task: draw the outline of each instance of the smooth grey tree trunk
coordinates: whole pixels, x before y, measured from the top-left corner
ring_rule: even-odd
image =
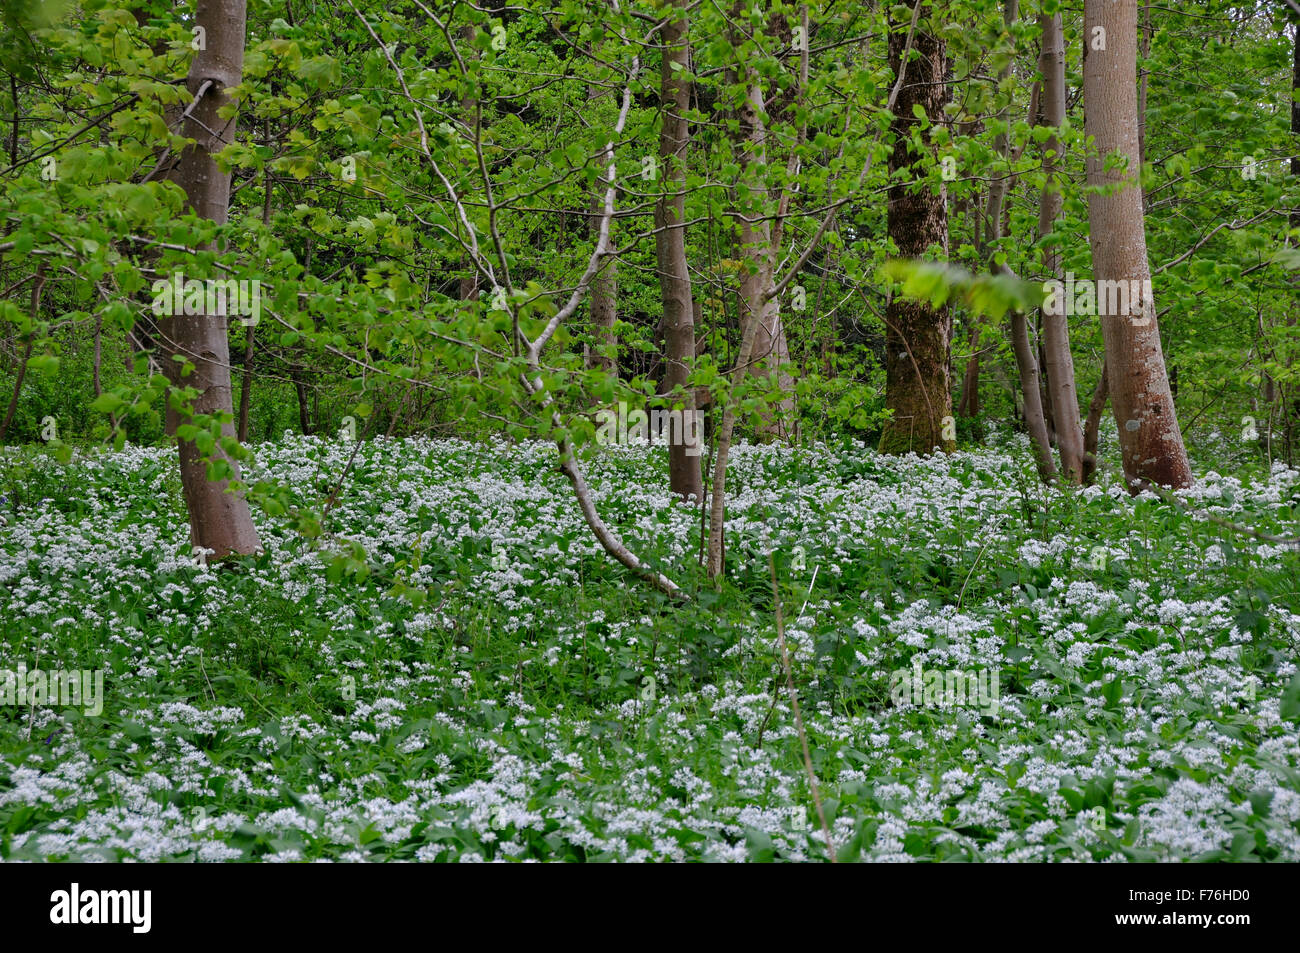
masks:
[[[235,140],[235,120],[222,118],[218,112],[230,102],[228,90],[240,84],[245,42],[246,13],[244,0],[198,0],[195,25],[205,28],[206,47],[193,55],[186,86],[197,100],[182,133],[196,142],[184,150],[171,176],[186,194],[188,206],[201,217],[221,225],[227,221],[232,175],[219,170],[214,156]],[[233,413],[226,314],[182,315],[163,317],[158,322],[165,354],[164,367],[175,387],[191,387],[199,391],[192,408],[195,414]],[[180,474],[190,520],[192,545],[212,551],[213,558],[256,552],[261,545],[245,497],[227,491],[227,480],[210,481],[200,452],[192,441],[179,440]],[[182,379],[174,355],[182,355],[195,366],[192,374]],[[169,430],[190,420],[168,404]],[[236,437],[233,421],[222,426],[223,437]],[[238,479],[238,464],[228,459]],[[225,456],[218,445],[213,458]]]
[[[690,81],[682,77],[689,64],[688,25],[685,0],[674,0],[666,23],[660,33],[662,58],[660,88],[662,119],[659,156],[663,174],[662,193],[655,206],[656,255],[663,310],[665,346],[664,393],[676,393],[673,402],[681,405],[683,417],[697,412],[694,390],[686,387],[695,357],[694,307],[686,251],[685,206],[685,160],[689,137],[686,113],[689,108]],[[704,499],[700,455],[690,455],[680,433],[669,444],[669,481],[671,490],[685,498]]]
[[[1065,482],[1076,485],[1083,480],[1083,438],[1067,317],[1063,305],[1059,308],[1042,310],[1044,369],[1052,406],[1061,471]],[[1062,20],[1060,13],[1038,17],[1042,33],[1039,67],[1043,78],[1042,108],[1045,124],[1057,130],[1062,126],[1066,112],[1065,59]],[[1044,145],[1048,154],[1044,161],[1045,180],[1040,203],[1037,235],[1039,242],[1051,233],[1062,210],[1063,196],[1054,179],[1060,169],[1062,145],[1055,132]],[[1058,247],[1044,248],[1045,273],[1057,279],[1061,278],[1062,262]]]
[[[730,381],[731,389],[723,403],[723,416],[716,434],[710,506],[710,520],[706,562],[706,571],[711,579],[718,579],[723,572],[727,465],[737,417],[735,393],[750,372],[759,328],[777,307],[775,300],[767,300],[767,293],[774,286],[775,264],[769,219],[747,215],[740,219],[740,242],[743,256],[749,263],[741,280],[739,291],[741,341]],[[767,160],[766,127],[763,118],[763,94],[760,79],[748,69],[743,76],[747,94],[740,118],[741,149],[747,171],[760,179]]]
[[[590,354],[589,367],[595,368],[617,377],[618,365],[614,352],[617,345],[615,326],[617,320],[618,280],[617,260],[611,257],[603,266],[601,272],[591,281],[590,316],[596,351]],[[603,205],[600,194],[596,193],[592,196],[589,209],[592,223],[598,220]]]
[[[1095,280],[1124,281],[1144,290],[1151,277],[1144,227],[1139,155],[1136,63],[1137,45],[1137,0],[1084,0],[1084,66],[1085,132],[1096,144],[1087,157],[1088,207]],[[1193,484],[1190,465],[1177,421],[1163,356],[1154,296],[1141,292],[1137,304],[1130,303],[1129,313],[1120,313],[1098,293],[1098,309],[1105,346],[1110,397],[1119,432],[1124,475],[1134,493],[1150,482],[1179,489]],[[1127,159],[1127,168],[1105,168],[1106,158],[1116,153]],[[1094,37],[1104,38],[1104,49],[1094,47]]]
[[[1051,452],[1050,439],[1042,394],[1039,367],[1029,335],[1029,323],[1023,311],[1015,310],[1010,315],[1010,334],[1024,401],[1024,417],[1040,479],[1049,483],[1056,479],[1056,471]],[[1011,181],[1005,174],[991,183],[986,215],[989,244],[995,247],[1004,234],[1003,211]],[[1004,4],[1004,24],[1009,35],[1018,16],[1019,0],[1007,0]],[[1009,138],[1006,133],[995,135],[994,149],[1004,161],[1009,155]],[[1000,72],[999,79],[1004,80],[1010,76],[1011,64],[1009,60]],[[1009,109],[1005,106],[998,117],[1004,122],[1009,119]],[[1005,270],[993,261],[990,269],[995,274]]]

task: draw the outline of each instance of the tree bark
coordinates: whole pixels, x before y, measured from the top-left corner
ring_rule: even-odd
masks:
[[[458,299],[462,301],[476,301],[479,296],[479,275],[473,262],[467,258],[464,263],[466,271],[458,280]],[[463,96],[460,103],[460,114],[465,118],[465,122],[471,131],[470,139],[477,142],[478,136],[477,132],[479,101],[472,91]],[[461,55],[478,56],[472,45],[477,32],[477,26],[471,22],[460,27],[459,39],[469,50]]]
[[[1066,482],[1077,486],[1083,479],[1083,444],[1074,367],[1070,346],[1068,318],[1063,307],[1044,310],[1041,315],[1045,373],[1052,406],[1061,471]],[[1039,67],[1043,78],[1042,108],[1045,124],[1059,130],[1064,120],[1066,111],[1065,56],[1061,14],[1039,16],[1042,33]],[[1040,242],[1053,232],[1055,220],[1061,215],[1063,198],[1054,178],[1058,173],[1062,148],[1059,138],[1054,132],[1045,144],[1044,174],[1045,180],[1040,203],[1037,237]],[[1055,246],[1043,250],[1045,272],[1056,280],[1062,277],[1061,254]]]
[[[14,386],[4,418],[0,422],[0,442],[3,440],[14,417],[24,381],[27,368],[27,363],[31,356],[34,344],[33,340],[29,339],[24,351],[19,360]]]
[[[4,418],[0,423],[0,441],[3,440],[14,417],[24,381],[28,363],[33,350],[36,331],[34,327],[29,333],[29,338],[23,354],[19,359],[14,387]],[[45,285],[44,264],[38,266],[31,295],[31,317],[33,326],[36,322],[39,314],[41,296]]]
[[[980,329],[975,315],[971,315],[971,323],[968,333],[968,342],[971,352],[964,374],[961,394],[955,415],[975,419],[979,414],[980,340]]]
[[[296,368],[290,373],[295,387],[300,421],[300,430],[305,436],[312,433],[308,403],[308,396],[306,386],[302,378],[300,369]]]
[[[1052,399],[1048,387],[1046,377],[1042,370],[1046,362],[1046,357],[1041,319],[1036,324],[1035,332],[1032,340],[1036,342],[1036,359],[1040,372],[1038,377],[1040,393],[1040,400],[1043,411],[1045,429],[1049,447],[1055,447],[1057,443],[1055,417]]]
[[[788,187],[777,191],[776,212],[768,231],[770,246],[771,280],[763,290],[763,302],[753,302],[753,310],[761,312],[762,318],[757,328],[751,360],[751,377],[772,380],[779,395],[772,412],[764,413],[759,435],[787,440],[793,438],[798,429],[789,347],[779,299],[775,294],[776,264],[780,259],[791,195]],[[797,20],[804,39],[798,46],[798,75],[794,83],[783,88],[774,86],[768,99],[759,101],[761,109],[750,109],[741,124],[749,129],[751,141],[763,140],[763,165],[771,159],[766,145],[768,125],[772,122],[790,122],[797,130],[793,146],[789,148],[787,170],[792,177],[798,172],[798,147],[806,141],[807,118],[798,114],[809,82],[808,21],[807,4],[799,4]],[[794,23],[787,13],[772,16],[769,28],[774,39],[781,46],[794,47]],[[762,96],[762,80],[754,76],[755,87]],[[765,186],[760,191],[769,200],[774,196]]]
[[[886,308],[886,407],[894,414],[884,428],[879,446],[882,453],[931,452],[936,446],[952,452],[956,442],[943,439],[943,418],[951,414],[950,357],[952,319],[949,309],[893,297]],[[906,80],[896,100],[891,128],[894,143],[889,162],[891,183],[919,177],[907,172],[919,156],[913,155],[908,136],[918,121],[912,107],[921,106],[931,123],[941,123],[948,94],[945,83],[946,46],[928,24],[917,28],[912,47],[919,54],[907,66]],[[945,195],[925,185],[916,188],[896,183],[889,188],[888,231],[902,258],[920,258],[936,245],[947,255],[948,237]],[[908,31],[893,29],[889,36],[889,63],[898,76]]]
[[[1291,10],[1288,19],[1293,32],[1293,71],[1290,110],[1290,130],[1294,139],[1300,142],[1300,11]],[[1284,434],[1286,461],[1291,466],[1293,458],[1293,444],[1297,417],[1300,417],[1300,397],[1295,396],[1296,387],[1288,382],[1282,389],[1278,403],[1281,417],[1280,424]],[[1297,297],[1293,295],[1283,320],[1288,328],[1293,327],[1300,316],[1300,310],[1297,306]],[[1300,183],[1300,153],[1290,158],[1290,173],[1296,183]],[[1292,229],[1300,229],[1300,206],[1290,213],[1288,226]],[[1288,350],[1286,365],[1289,370],[1294,363]],[[1300,284],[1300,277],[1292,276],[1292,284]],[[1281,28],[1285,37],[1286,24]]]
[[[1290,130],[1295,140],[1300,140],[1300,11],[1292,17],[1293,27],[1293,74]],[[1286,432],[1288,466],[1292,461],[1292,438],[1296,419],[1300,414],[1300,398],[1293,398],[1294,386],[1287,384],[1287,399],[1283,400],[1284,427]],[[1300,154],[1291,156],[1289,173],[1300,183]],[[1292,297],[1287,319],[1288,325],[1294,325],[1297,319],[1297,309],[1296,298]],[[1290,215],[1289,224],[1292,229],[1300,229],[1300,208],[1296,208]],[[1292,364],[1288,358],[1288,369]]]
[[[253,368],[255,345],[255,328],[251,325],[246,327],[246,339],[243,360],[243,368],[238,419],[238,438],[241,443],[247,443],[251,406],[251,389],[253,378]]]
[[[691,82],[684,77],[689,66],[688,25],[685,0],[674,0],[661,35],[660,95],[662,116],[659,151],[664,180],[655,208],[656,256],[663,310],[664,346],[665,356],[662,393],[676,393],[672,403],[681,405],[683,418],[697,413],[694,391],[687,386],[695,355],[694,305],[686,252],[685,205],[685,161],[689,135],[686,113],[690,102]],[[684,498],[704,499],[700,456],[688,454],[688,448],[679,432],[668,443],[670,489]]]
[[[197,101],[182,133],[196,142],[183,151],[173,179],[184,189],[189,207],[201,217],[223,225],[227,220],[232,175],[219,169],[213,156],[234,141],[235,121],[223,119],[217,113],[231,102],[227,91],[240,84],[245,42],[246,11],[244,0],[198,0],[195,23],[206,31],[206,48],[194,54],[186,86]],[[163,363],[174,385],[198,390],[192,409],[195,414],[233,413],[226,314],[164,317],[158,321],[167,358]],[[182,486],[190,518],[192,545],[210,550],[214,558],[255,552],[261,546],[245,497],[227,491],[227,480],[208,481],[206,465],[193,441],[178,440]],[[174,355],[182,355],[195,366],[192,374],[182,379]],[[218,446],[213,452],[214,459],[225,458],[238,479],[240,469]],[[190,418],[169,407],[170,424],[187,423]],[[225,437],[236,437],[233,423],[225,423],[220,430]]]
[[[710,502],[710,523],[707,552],[706,571],[711,579],[717,579],[723,573],[727,466],[736,420],[735,398],[730,395],[723,403],[722,421],[717,431]],[[730,383],[732,392],[739,387],[747,375],[758,323],[757,318],[742,313],[742,337]]]
[[[1097,452],[1100,420],[1107,401],[1108,389],[1107,364],[1103,362],[1100,378],[1094,392],[1084,430],[1082,466],[1082,480],[1085,485],[1091,485],[1097,468]]]
[[[1040,479],[1045,483],[1054,482],[1057,474],[1051,451],[1041,396],[1038,366],[1029,339],[1026,314],[1018,309],[1011,312],[1010,319],[1012,344],[1024,398],[1023,413]]]
[[[102,393],[101,371],[102,363],[102,314],[97,313],[95,319],[93,342],[92,386],[95,397],[98,398]]]
[[[618,372],[617,358],[613,356],[617,343],[615,328],[617,317],[618,278],[617,260],[611,256],[591,284],[590,315],[597,351],[590,356],[589,367],[601,370],[617,378]],[[593,222],[597,220],[603,205],[600,194],[593,194],[590,208]]]
[[[726,472],[737,417],[735,393],[749,375],[760,327],[766,321],[769,327],[780,317],[775,297],[768,298],[767,292],[775,286],[775,254],[772,246],[770,220],[765,216],[755,215],[755,207],[738,210],[741,255],[747,262],[738,293],[741,341],[732,373],[729,392],[722,402],[723,416],[716,437],[710,505],[710,522],[705,571],[713,579],[720,577],[724,569]],[[760,78],[752,71],[742,67],[741,79],[747,93],[741,112],[739,128],[742,139],[738,146],[743,156],[745,172],[761,180],[767,160],[766,127],[763,118],[764,101]]]
[[[1145,67],[1140,71],[1138,102],[1138,144],[1139,162],[1144,163],[1146,159],[1146,121],[1149,81],[1149,71]],[[1143,60],[1149,58],[1151,42],[1150,3],[1143,3],[1143,17],[1141,39],[1141,49]]]
[[[1290,130],[1293,135],[1300,136],[1300,12],[1292,17],[1294,29],[1293,46],[1293,80],[1291,89],[1292,97],[1290,112],[1291,121]],[[1290,174],[1300,179],[1300,155],[1293,155],[1290,161]],[[1300,228],[1300,207],[1291,212],[1290,223],[1291,228]]]
[[[1051,451],[1051,441],[1038,364],[1030,338],[1026,315],[1020,311],[1010,313],[1010,333],[1024,400],[1024,417],[1040,478],[1046,483],[1055,481],[1056,473]],[[1003,210],[1010,187],[1009,171],[992,181],[986,213],[988,242],[996,256],[997,246],[1004,234]],[[1009,36],[1018,16],[1019,0],[1007,0],[1004,4],[1004,25]],[[1009,136],[1000,132],[995,138],[994,149],[1002,160],[1009,156]],[[1000,80],[1005,80],[1011,74],[1011,60],[1000,72]],[[989,262],[992,273],[1006,272],[996,261]],[[998,117],[1005,123],[1009,117],[1009,109],[1005,106]]]
[[[793,434],[795,406],[792,397],[794,381],[788,369],[791,361],[779,298],[770,298],[761,308],[761,319],[757,328],[751,363],[751,377],[767,377],[774,374],[781,396],[776,405],[776,414],[766,414],[760,431],[769,437],[786,438]],[[775,281],[775,257],[772,257],[773,267],[768,284],[762,293],[766,295]]]
[[[11,166],[16,165],[18,161],[18,144],[20,121],[19,101],[16,76],[10,75],[10,88],[12,108],[12,127],[9,148]]]
[[[1087,157],[1087,182],[1094,190],[1087,196],[1095,278],[1099,282],[1097,300],[1107,358],[1110,398],[1118,426],[1125,476],[1133,493],[1149,482],[1177,488],[1189,487],[1193,480],[1168,384],[1153,296],[1148,293],[1151,275],[1145,238],[1139,171],[1136,58],[1137,36],[1137,0],[1085,0],[1084,63],[1085,132],[1094,140],[1096,152]],[[1118,295],[1101,294],[1101,282],[1121,281],[1139,291],[1127,310],[1115,306]],[[1116,153],[1127,160],[1127,169],[1105,169],[1106,157]],[[1097,36],[1104,37],[1105,49],[1091,49]]]
[[[241,444],[248,441],[249,418],[251,407],[251,392],[254,375],[253,369],[255,346],[255,325],[246,325],[245,346],[242,363],[242,378],[237,429],[238,439]],[[264,191],[263,195],[262,224],[264,228],[269,226],[273,194],[273,188],[269,166],[264,170],[263,181]],[[270,139],[269,123],[265,127],[268,142]]]

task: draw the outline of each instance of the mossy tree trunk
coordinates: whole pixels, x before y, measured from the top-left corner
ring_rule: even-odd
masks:
[[[881,435],[880,452],[898,454],[915,451],[926,455],[937,447],[949,452],[955,449],[955,441],[944,439],[944,419],[952,414],[950,367],[952,320],[949,309],[893,297],[886,310],[886,406],[894,414]],[[912,41],[912,56],[893,111],[891,130],[894,143],[889,165],[892,185],[889,191],[888,231],[900,257],[919,258],[937,247],[946,258],[948,249],[948,229],[945,193],[928,184],[908,185],[913,179],[926,178],[925,167],[919,163],[925,156],[924,134],[913,107],[920,106],[930,124],[942,122],[948,92],[945,84],[946,44],[923,17]],[[889,61],[897,76],[909,33],[905,23],[889,35]]]

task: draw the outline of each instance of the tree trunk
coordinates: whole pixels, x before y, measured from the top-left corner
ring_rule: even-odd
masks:
[[[968,342],[971,352],[964,375],[960,398],[955,415],[975,419],[979,414],[979,392],[978,388],[980,373],[980,329],[977,316],[971,315],[971,323],[968,333]]]
[[[1300,142],[1300,11],[1291,11],[1288,21],[1293,33],[1293,74],[1291,90],[1290,119],[1290,128],[1293,138]],[[1282,388],[1279,400],[1280,426],[1284,434],[1287,465],[1292,465],[1293,441],[1297,418],[1300,414],[1300,398],[1295,397],[1295,385],[1288,383]],[[1293,294],[1283,320],[1288,328],[1295,326],[1298,317],[1297,296]],[[1300,154],[1293,154],[1290,160],[1290,173],[1296,183],[1300,183]],[[1300,207],[1295,207],[1289,215],[1289,228],[1300,229]],[[1287,348],[1286,364],[1288,371],[1292,366],[1291,349]],[[1300,277],[1292,276],[1293,285],[1300,284]],[[1284,36],[1287,27],[1284,23],[1282,30]]]
[[[659,151],[664,180],[662,192],[655,206],[656,254],[663,309],[664,345],[665,358],[662,393],[677,393],[671,400],[681,406],[684,420],[697,414],[694,392],[686,386],[695,356],[695,339],[693,297],[686,254],[685,203],[685,157],[689,135],[685,112],[689,109],[690,82],[682,77],[689,64],[688,25],[685,0],[675,0],[661,34],[662,59],[660,85],[662,120]],[[704,499],[698,442],[688,447],[683,438],[686,432],[699,433],[698,423],[669,436],[669,481],[671,490],[685,498]]]
[[[4,418],[0,422],[0,441],[3,440],[15,415],[29,360],[33,350],[36,333],[36,325],[39,315],[41,297],[45,283],[44,265],[40,264],[37,271],[31,295],[31,319],[33,326],[30,331],[26,347],[18,363],[14,388]]]
[[[771,327],[778,308],[775,298],[767,299],[767,292],[774,286],[775,264],[769,218],[755,214],[757,208],[752,204],[749,208],[738,209],[741,254],[747,262],[738,292],[741,340],[727,395],[722,402],[723,414],[721,424],[716,434],[714,464],[710,504],[710,522],[706,566],[709,578],[718,579],[724,567],[726,482],[726,470],[737,417],[735,393],[749,375],[760,327],[766,320]],[[745,86],[746,99],[741,111],[739,128],[742,139],[738,150],[743,154],[745,171],[755,180],[761,181],[767,160],[766,128],[763,118],[764,99],[760,80],[751,70],[745,70],[741,79]]]
[[[93,357],[92,380],[93,391],[97,399],[103,393],[102,380],[102,314],[97,313],[95,319],[93,346]],[[119,419],[117,414],[113,412],[110,416],[110,424],[111,432],[116,433],[119,425]]]
[[[1043,365],[1052,407],[1061,469],[1066,482],[1077,485],[1083,481],[1083,443],[1074,368],[1070,346],[1068,319],[1063,305],[1059,308],[1042,310]],[[1060,129],[1066,114],[1065,55],[1061,14],[1039,16],[1042,38],[1039,66],[1043,79],[1042,105],[1045,125]],[[1052,233],[1055,220],[1061,215],[1063,200],[1060,190],[1053,180],[1060,166],[1061,143],[1054,133],[1045,143],[1044,180],[1037,231],[1039,241]],[[1044,264],[1047,275],[1059,280],[1062,276],[1061,256],[1058,247],[1044,248]]]
[[[1040,478],[1047,484],[1055,480],[1056,472],[1051,452],[1051,440],[1038,364],[1030,339],[1026,315],[1018,310],[1010,314],[1010,333],[1024,400],[1024,417]],[[991,183],[986,213],[988,242],[996,255],[997,245],[1004,234],[1003,212],[1010,186],[1009,172],[1005,172]],[[1004,25],[1009,36],[1018,16],[1018,0],[1006,0],[1004,7]],[[1009,137],[1005,132],[995,136],[994,148],[999,157],[1004,160],[1009,156]],[[1009,58],[999,75],[1001,81],[1007,80],[1012,70]],[[989,268],[994,273],[1005,272],[1006,268],[993,261]],[[998,118],[1005,123],[1009,117],[1009,108],[1003,107]]]
[[[255,343],[254,327],[250,324],[246,329],[246,340],[243,358],[243,365],[242,382],[238,418],[238,438],[241,443],[246,443],[248,439],[248,434],[251,405],[251,389],[253,378],[253,367]]]
[[[296,392],[300,422],[300,430],[305,436],[312,433],[308,403],[308,396],[306,386],[302,378],[300,369],[295,368],[291,373]]]
[[[467,255],[464,264],[467,272],[458,279],[458,299],[462,301],[476,301],[479,296],[479,275],[474,264]],[[469,137],[473,140],[477,138],[477,132],[479,103],[473,92],[468,92],[460,101],[460,113],[465,123],[474,134]],[[461,56],[478,56],[472,45],[477,32],[476,24],[468,23],[460,27],[459,38],[465,50]]]
[[[242,444],[248,441],[249,418],[251,405],[251,390],[254,377],[253,368],[255,344],[255,326],[250,324],[246,326],[245,348],[242,363],[242,378],[237,428],[238,439]],[[264,228],[269,226],[273,194],[273,188],[269,166],[264,170],[263,181],[264,191],[263,195],[262,224]],[[271,140],[269,122],[264,127],[268,144]]]
[[[751,376],[764,378],[776,373],[776,384],[781,394],[774,415],[766,415],[760,431],[767,436],[785,439],[793,434],[795,409],[792,397],[794,381],[789,372],[790,356],[778,298],[770,298],[761,308],[761,319],[755,333],[755,341],[751,363]],[[766,296],[775,281],[774,266],[768,283],[761,293]]]
[[[1300,11],[1292,17],[1293,27],[1293,74],[1290,130],[1295,140],[1300,142]],[[1286,395],[1282,402],[1282,412],[1287,444],[1287,464],[1292,464],[1292,438],[1296,419],[1300,414],[1300,399],[1293,399],[1294,385],[1287,384]],[[1290,173],[1296,181],[1300,183],[1300,154],[1294,154],[1290,161]],[[1289,325],[1294,325],[1297,319],[1297,299],[1293,295],[1286,320]],[[1292,229],[1300,229],[1300,206],[1291,212],[1289,224]],[[1289,356],[1287,367],[1291,367],[1291,360]]]
[[[11,166],[17,165],[18,159],[18,142],[21,117],[16,77],[11,74],[10,79],[10,87],[12,110],[12,127],[9,147],[10,161]]]
[[[618,276],[617,259],[610,257],[598,275],[592,279],[590,306],[591,322],[597,350],[590,358],[588,367],[597,368],[615,377],[619,374],[617,360],[613,355],[618,341],[614,330],[617,319]],[[592,222],[597,222],[604,204],[598,192],[591,199]]]
[[[883,430],[880,445],[881,453],[931,452],[936,446],[950,452],[956,442],[943,439],[943,418],[951,414],[950,361],[951,314],[947,307],[933,308],[928,303],[909,301],[895,295],[886,309],[886,406],[894,414]],[[913,51],[920,54],[909,62],[905,79],[894,106],[891,127],[894,145],[889,162],[890,180],[895,183],[925,176],[909,168],[918,157],[911,154],[908,137],[918,121],[912,109],[920,105],[931,123],[943,123],[943,107],[949,97],[944,80],[946,61],[946,44],[925,24],[913,36]],[[896,183],[889,188],[888,231],[902,258],[920,258],[934,245],[947,257],[948,239],[945,194],[932,191],[928,184],[914,187]],[[908,31],[892,29],[889,36],[889,63],[898,76]]]
[[[1055,482],[1056,471],[1051,451],[1041,397],[1038,366],[1029,339],[1027,318],[1023,311],[1016,309],[1010,313],[1011,337],[1024,399],[1023,413],[1040,479],[1045,483]]]
[[[617,359],[614,355],[617,341],[614,329],[617,320],[618,260],[612,256],[605,260],[600,271],[591,281],[590,316],[593,337],[596,350],[594,354],[586,348],[586,367],[601,370],[617,378],[618,372]],[[598,188],[592,194],[589,206],[588,232],[594,237],[597,233],[603,208],[603,191]],[[599,87],[592,86],[588,93],[588,101],[598,99]]]
[[[0,441],[3,440],[15,415],[27,368],[27,363],[31,356],[34,344],[33,340],[29,339],[25,349],[19,360],[14,386],[4,418],[0,422]]]
[[[173,178],[184,191],[190,208],[201,217],[222,225],[227,219],[232,175],[219,169],[213,156],[234,140],[235,120],[221,118],[218,113],[231,102],[227,91],[241,83],[246,17],[245,0],[199,0],[194,23],[206,32],[205,48],[194,53],[186,86],[197,101],[182,133],[196,142],[183,152]],[[176,387],[192,387],[199,392],[192,407],[195,414],[232,414],[232,394],[226,314],[164,317],[159,322],[167,358],[163,363]],[[209,481],[205,462],[193,441],[179,440],[180,476],[190,519],[192,545],[210,550],[215,557],[256,552],[260,544],[245,497],[227,491],[227,480]],[[182,355],[195,366],[192,374],[182,379],[172,355]],[[218,446],[213,452],[213,459],[226,459],[238,479],[240,469]],[[168,414],[172,424],[188,422],[189,418],[169,407]],[[223,437],[236,437],[232,422],[221,427]]]
[[[1146,121],[1149,81],[1149,70],[1144,67],[1140,72],[1138,99],[1138,151],[1140,164],[1146,162]],[[1143,60],[1149,58],[1151,45],[1150,3],[1143,3],[1143,16],[1141,40]],[[1144,212],[1146,211],[1145,196],[1144,192]]]
[[[1098,306],[1107,359],[1110,397],[1119,431],[1124,473],[1133,493],[1149,482],[1180,488],[1190,486],[1193,480],[1168,384],[1150,278],[1139,175],[1136,57],[1137,33],[1137,0],[1085,0],[1084,92],[1086,112],[1085,133],[1094,140],[1096,151],[1087,157],[1087,183],[1096,190],[1088,195],[1089,220]],[[1138,294],[1130,294],[1128,309],[1115,306],[1124,296],[1104,292],[1102,282],[1121,282]],[[1105,159],[1115,152],[1127,159],[1127,169],[1105,169]],[[1091,48],[1103,37],[1105,49]]]
[[[1082,482],[1086,485],[1091,485],[1097,468],[1097,452],[1100,420],[1107,401],[1108,389],[1107,364],[1103,362],[1100,378],[1094,392],[1084,430],[1082,466]]]
[[[1036,344],[1036,359],[1040,372],[1038,378],[1040,393],[1040,400],[1043,411],[1045,431],[1049,448],[1057,446],[1056,427],[1054,409],[1046,378],[1041,371],[1046,362],[1046,358],[1041,320],[1036,322],[1035,333],[1033,339]]]
[[[1292,100],[1290,110],[1290,131],[1295,136],[1300,136],[1300,12],[1292,17],[1294,30],[1293,45],[1293,65]],[[1300,179],[1300,154],[1295,154],[1290,160],[1290,174]],[[1291,212],[1290,223],[1291,228],[1300,228],[1300,207]]]
[[[710,503],[710,525],[708,541],[706,571],[711,579],[717,579],[723,572],[727,465],[736,421],[736,404],[733,396],[729,395],[723,403],[722,421],[716,433],[715,453]],[[757,317],[742,312],[742,337],[730,383],[733,394],[746,377],[758,322]]]
[[[787,187],[776,191],[776,211],[769,228],[771,274],[769,283],[763,290],[762,308],[755,301],[753,309],[761,312],[762,318],[755,332],[755,340],[751,358],[751,377],[771,381],[779,395],[772,410],[765,413],[758,429],[760,435],[780,439],[793,440],[798,428],[790,354],[779,298],[775,296],[776,264],[780,260],[791,194]],[[771,17],[769,28],[776,43],[799,51],[797,79],[794,84],[781,87],[773,86],[761,109],[750,111],[752,115],[743,121],[751,127],[751,141],[760,138],[764,141],[764,164],[772,158],[766,147],[768,125],[789,122],[795,129],[794,143],[788,149],[787,173],[793,178],[799,168],[797,154],[807,135],[807,117],[800,114],[809,81],[808,24],[807,4],[799,4],[797,21],[787,13]],[[798,21],[804,40],[795,44],[794,23]],[[759,190],[770,202],[774,192],[763,185]],[[762,79],[754,76],[754,83],[761,95]]]

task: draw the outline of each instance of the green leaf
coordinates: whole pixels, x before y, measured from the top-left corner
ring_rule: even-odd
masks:
[[[45,354],[43,355],[36,355],[28,359],[28,368],[33,371],[40,373],[47,376],[52,376],[57,374],[60,366],[60,360],[57,356]]]
[[[1292,721],[1300,721],[1300,672],[1296,672],[1282,696],[1279,712],[1280,717]]]
[[[106,391],[93,401],[90,406],[91,410],[98,413],[112,414],[127,403],[117,394],[110,391]]]
[[[320,87],[337,84],[341,81],[342,75],[339,61],[331,56],[323,55],[304,60],[297,70],[297,75],[312,82]]]

